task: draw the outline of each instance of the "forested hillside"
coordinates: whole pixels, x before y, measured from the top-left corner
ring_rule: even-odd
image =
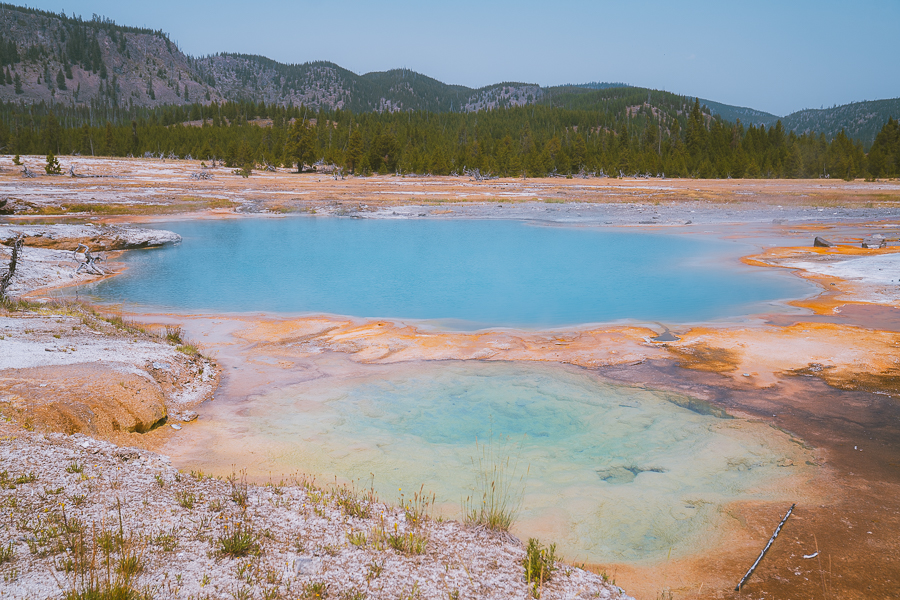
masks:
[[[41,11],[0,4],[0,64],[0,99],[17,102],[91,106],[98,109],[185,103],[223,99],[201,64],[181,52],[163,32],[122,26],[97,16],[89,21]]]
[[[786,128],[800,133],[819,132],[830,138],[843,130],[848,137],[859,140],[866,146],[872,143],[878,133],[890,117],[900,118],[900,98],[886,100],[866,101],[823,109],[811,109],[795,112],[785,117],[782,122]]]
[[[90,108],[70,108],[58,113],[41,106],[0,105],[0,143],[9,153],[42,154],[146,155],[218,159],[249,172],[266,164],[302,169],[320,163],[340,165],[349,173],[460,174],[477,169],[484,176],[649,176],[727,178],[782,178],[900,176],[900,132],[893,118],[884,127],[867,158],[861,145],[840,132],[831,142],[822,135],[796,134],[785,130],[779,122],[769,128],[727,123],[704,112],[697,101],[686,111],[660,109],[651,104],[632,106],[627,96],[609,102],[608,112],[552,105],[534,105],[468,113],[419,111],[355,113],[247,102],[136,109],[131,120],[123,118],[90,125]]]
[[[725,121],[734,122],[740,120],[743,124],[748,125],[764,126],[768,127],[773,125],[779,120],[778,116],[765,112],[756,110],[751,108],[734,106],[708,100],[700,99],[701,104],[707,106],[712,114],[719,116]],[[790,130],[790,126],[785,128]]]

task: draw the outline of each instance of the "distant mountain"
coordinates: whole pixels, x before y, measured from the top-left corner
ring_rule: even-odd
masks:
[[[502,83],[475,90],[464,86],[446,84],[432,78],[407,69],[401,69],[357,75],[331,62],[316,62],[299,65],[286,65],[261,56],[237,54],[219,54],[197,59],[198,66],[215,79],[219,91],[227,98],[281,104],[305,105],[314,108],[346,109],[355,112],[421,110],[440,112],[455,111],[471,111],[521,105],[533,102],[541,97],[542,89],[535,84],[515,83]]]
[[[699,99],[700,103],[708,107],[713,115],[718,115],[724,120],[732,122],[739,120],[746,126],[751,125],[768,127],[774,125],[780,117],[769,113],[749,108],[729,105],[704,99]]]
[[[594,110],[610,110],[631,117],[644,113],[681,115],[694,98],[619,83],[594,82],[545,88],[533,83],[505,82],[477,89],[448,84],[404,68],[358,75],[331,62],[284,64],[258,55],[223,53],[196,58],[186,55],[161,31],[124,26],[96,16],[90,20],[0,3],[0,101],[89,107],[107,110],[230,100],[283,105],[304,105],[313,109],[346,109],[357,113],[420,110],[438,112],[465,112],[537,104]],[[799,132],[817,131],[831,137],[842,129],[868,145],[889,116],[900,117],[900,99],[856,103],[831,109],[799,111],[782,119],[785,128]],[[778,119],[777,115],[702,99],[708,114],[749,125],[772,126]]]
[[[848,137],[862,141],[865,146],[870,145],[889,117],[900,118],[900,98],[858,102],[825,109],[807,109],[790,114],[782,120],[785,128],[800,133],[812,132],[823,133],[829,140],[843,129]]]

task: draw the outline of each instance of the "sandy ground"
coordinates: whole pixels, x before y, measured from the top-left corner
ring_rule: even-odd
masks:
[[[466,333],[425,330],[408,324],[327,317],[293,318],[213,318],[229,332],[219,339],[203,339],[227,370],[252,363],[250,355],[270,357],[287,372],[294,362],[326,351],[341,353],[360,363],[414,360],[542,360],[576,364],[613,380],[678,390],[720,405],[736,415],[762,420],[789,432],[816,449],[822,502],[800,507],[742,594],[730,591],[766,541],[787,507],[771,505],[735,505],[727,546],[686,559],[657,565],[594,565],[616,575],[617,583],[640,599],[671,592],[678,598],[890,597],[900,576],[900,418],[895,396],[900,393],[900,374],[897,370],[900,321],[897,244],[900,233],[900,182],[552,179],[475,182],[464,178],[369,177],[334,181],[324,176],[257,172],[247,180],[222,169],[213,170],[211,180],[192,180],[200,163],[62,158],[64,168],[72,161],[83,178],[41,176],[27,179],[0,157],[0,193],[15,209],[10,224],[38,223],[62,212],[71,220],[103,222],[151,220],[183,213],[185,218],[224,218],[248,213],[275,216],[293,213],[368,218],[512,218],[571,225],[664,228],[723,236],[769,238],[778,243],[746,261],[764,268],[787,268],[822,285],[823,294],[794,304],[805,313],[763,315],[743,324],[672,327],[677,339],[653,340],[663,328],[630,326],[585,328],[547,332],[497,331]],[[143,434],[127,433],[155,449],[172,438],[164,426]],[[231,377],[232,391],[250,394],[264,379]],[[889,240],[885,250],[863,250],[859,241],[877,232]],[[150,315],[142,318],[159,323],[187,322],[189,332],[204,331],[185,317]],[[819,235],[841,245],[831,248],[812,248],[812,237]],[[42,157],[24,157],[32,170],[39,168]],[[66,282],[53,279],[51,266],[44,270],[50,286]],[[138,367],[157,380],[144,358]],[[87,349],[86,341],[56,343]],[[812,552],[819,546],[818,559],[803,559]],[[71,359],[80,350],[55,354]]]

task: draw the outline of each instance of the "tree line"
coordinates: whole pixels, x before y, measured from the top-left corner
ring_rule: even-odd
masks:
[[[798,134],[785,130],[780,121],[770,127],[730,123],[710,115],[696,100],[682,107],[663,110],[647,103],[628,106],[560,107],[550,103],[467,113],[418,111],[385,113],[355,113],[344,110],[314,110],[301,106],[285,106],[247,101],[132,109],[103,106],[55,106],[0,103],[0,146],[6,154],[69,154],[121,156],[165,153],[205,160],[216,158],[231,166],[254,168],[258,164],[281,165],[301,169],[319,161],[338,165],[353,173],[413,173],[443,175],[475,169],[499,176],[529,176],[593,174],[612,176],[663,175],[670,177],[730,178],[900,177],[900,126],[891,117],[868,150],[841,132],[831,140],[820,134]]]

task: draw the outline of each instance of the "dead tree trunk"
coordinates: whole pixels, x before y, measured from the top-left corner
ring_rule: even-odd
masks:
[[[24,236],[20,235],[13,241],[12,248],[12,254],[8,268],[0,274],[0,298],[6,297],[6,291],[11,284],[11,280],[15,273],[19,257],[19,253],[24,244]]]
[[[89,248],[84,244],[79,244],[75,251],[73,253],[74,261],[78,261],[77,254],[83,250],[84,260],[85,261],[80,263],[75,272],[76,275],[83,270],[88,273],[98,275],[104,275],[108,274],[98,265],[96,263],[103,261],[103,258],[99,256],[93,256]]]

